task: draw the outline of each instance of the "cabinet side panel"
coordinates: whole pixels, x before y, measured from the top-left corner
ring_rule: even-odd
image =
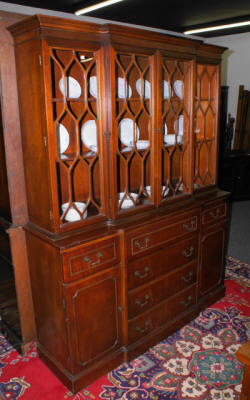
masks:
[[[50,228],[50,188],[48,172],[47,137],[46,128],[44,124],[46,120],[44,104],[44,91],[41,70],[40,46],[39,41],[28,41],[16,46],[16,57],[19,101],[21,125],[24,161],[26,184],[28,203],[29,220],[34,223],[46,229]]]
[[[34,303],[36,324],[39,343],[49,352],[51,356],[67,368],[68,364],[67,342],[66,325],[63,305],[62,288],[62,283],[60,275],[60,254],[56,249],[28,232],[27,235],[27,243],[30,268],[32,291]]]

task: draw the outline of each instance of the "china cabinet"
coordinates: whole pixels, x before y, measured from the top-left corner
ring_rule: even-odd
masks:
[[[130,360],[196,316],[201,309],[224,295],[224,249],[227,221],[227,193],[217,189],[217,178],[220,60],[223,48],[205,44],[201,41],[113,24],[99,25],[37,15],[8,28],[14,38],[15,47],[29,222],[25,225],[40,356],[57,375],[71,390],[76,391],[125,360]]]

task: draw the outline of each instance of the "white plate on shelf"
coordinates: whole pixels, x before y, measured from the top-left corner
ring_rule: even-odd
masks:
[[[92,96],[96,98],[97,98],[97,77],[95,76],[91,76],[89,79],[89,91]]]
[[[139,95],[141,95],[143,94],[143,97],[150,100],[151,88],[150,82],[144,79],[143,80],[139,79],[136,82],[136,89]],[[143,93],[141,93],[141,82],[142,80],[143,92]]]
[[[97,151],[97,130],[96,121],[94,120],[89,120],[85,122],[81,129],[81,139],[85,146],[89,149],[93,151]]]
[[[166,197],[169,191],[169,189],[168,187],[165,193],[164,192],[165,191],[166,187],[167,186],[162,186],[162,192],[161,190],[162,195],[164,193],[164,196],[165,197]],[[145,188],[147,192],[149,195],[150,197],[151,195],[151,186],[146,186]]]
[[[65,81],[66,83],[66,97],[73,98],[79,98],[81,95],[81,87],[78,81],[74,78],[69,76],[69,77],[64,78],[64,77],[60,79],[59,84],[59,88],[62,94],[64,95],[65,93]]]
[[[63,124],[58,123],[56,127],[57,135],[58,150],[59,154],[63,154],[67,149],[69,145],[70,141],[69,134],[67,130]]]
[[[163,197],[166,197],[168,194],[170,189],[168,187],[166,190],[166,186],[162,186],[162,188],[161,195],[162,193]]]
[[[177,96],[181,99],[183,98],[183,82],[180,80],[176,80],[174,83],[174,90]]]
[[[166,134],[168,135],[164,135],[163,140],[164,140],[164,144],[169,145],[174,145],[175,143],[175,134]],[[183,142],[183,137],[177,135],[177,142],[178,144],[182,144]]]
[[[117,96],[120,98],[124,99],[125,97],[125,83],[127,87],[127,98],[131,98],[132,96],[132,90],[129,84],[127,83],[126,82],[124,78],[118,77],[116,81],[117,86],[116,88]]]
[[[136,143],[136,148],[139,150],[143,150],[148,148],[149,146],[149,140],[138,140]]]
[[[178,118],[178,134],[179,136],[183,136],[183,127],[184,119],[183,115],[180,115]]]
[[[69,203],[63,203],[61,207],[63,214],[68,208],[68,211],[67,212],[64,218],[66,221],[71,222],[81,220],[81,216],[78,212],[73,206],[74,205],[69,206]],[[74,202],[75,207],[82,213],[86,205],[84,202]],[[83,215],[84,220],[87,216],[87,210],[86,210]]]
[[[134,144],[133,130],[134,128],[134,122],[132,119],[128,118],[125,118],[120,121],[118,129],[119,131],[119,137],[121,141],[125,146],[132,147]],[[136,123],[135,124],[135,141],[137,142],[139,139],[139,129]]]
[[[163,98],[165,99],[169,99],[169,82],[164,80],[163,83]]]
[[[167,125],[165,122],[164,129],[164,136],[167,135],[168,131]]]
[[[131,199],[127,193],[121,205],[121,209],[125,209],[134,206],[134,204],[132,200]],[[119,205],[120,204],[123,198],[125,193],[124,192],[120,192],[118,196],[119,201]],[[130,193],[130,195],[133,199],[135,202],[138,195],[135,193]]]

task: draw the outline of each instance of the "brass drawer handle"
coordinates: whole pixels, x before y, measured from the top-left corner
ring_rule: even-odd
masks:
[[[151,238],[147,237],[145,239],[145,244],[143,245],[137,240],[134,242],[135,246],[136,247],[141,250],[149,248],[148,247],[148,245],[150,241],[150,239]]]
[[[192,300],[192,296],[188,296],[186,303],[184,300],[180,301],[180,304],[184,305],[186,307],[190,305]]]
[[[139,270],[137,270],[134,272],[134,276],[137,277],[137,275],[140,279],[144,279],[149,275],[148,272],[150,271],[150,267],[148,266],[146,266],[144,270],[144,274],[141,274]]]
[[[186,249],[182,250],[181,254],[187,258],[191,257],[194,251],[194,247],[192,246],[188,249]]]
[[[210,211],[209,214],[211,217],[215,219],[219,217],[220,215],[220,209],[218,208],[217,207],[216,212]]]
[[[191,281],[193,274],[192,270],[191,272],[190,270],[188,277],[182,276],[181,279],[186,282],[187,282]]]
[[[183,225],[184,229],[189,232],[190,232],[196,229],[196,219],[194,219],[190,221],[190,225],[185,223]]]
[[[84,262],[89,263],[90,263],[91,268],[92,267],[97,265],[101,263],[101,258],[103,257],[103,253],[102,252],[98,252],[97,257],[97,261],[91,262],[91,258],[88,256],[84,257]]]
[[[137,331],[141,333],[143,333],[147,331],[149,327],[150,323],[149,320],[146,320],[144,328],[142,328],[138,326],[136,326],[136,331]]]
[[[136,299],[135,304],[136,305],[140,306],[142,308],[148,304],[149,302],[150,296],[151,295],[147,294],[145,296],[145,301],[143,303],[138,299]]]

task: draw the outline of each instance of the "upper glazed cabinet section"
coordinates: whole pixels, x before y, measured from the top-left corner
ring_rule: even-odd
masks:
[[[15,41],[22,135],[29,214],[30,222],[50,232],[58,233],[109,218],[116,218],[143,210],[161,206],[176,198],[191,195],[194,186],[196,190],[216,183],[216,164],[218,105],[219,65],[221,49],[214,51],[209,45],[208,62],[203,62],[206,46],[195,40],[178,38],[151,32],[115,26],[102,27],[98,25],[43,16],[34,16],[10,28]],[[195,62],[198,57],[202,45],[202,61]]]

